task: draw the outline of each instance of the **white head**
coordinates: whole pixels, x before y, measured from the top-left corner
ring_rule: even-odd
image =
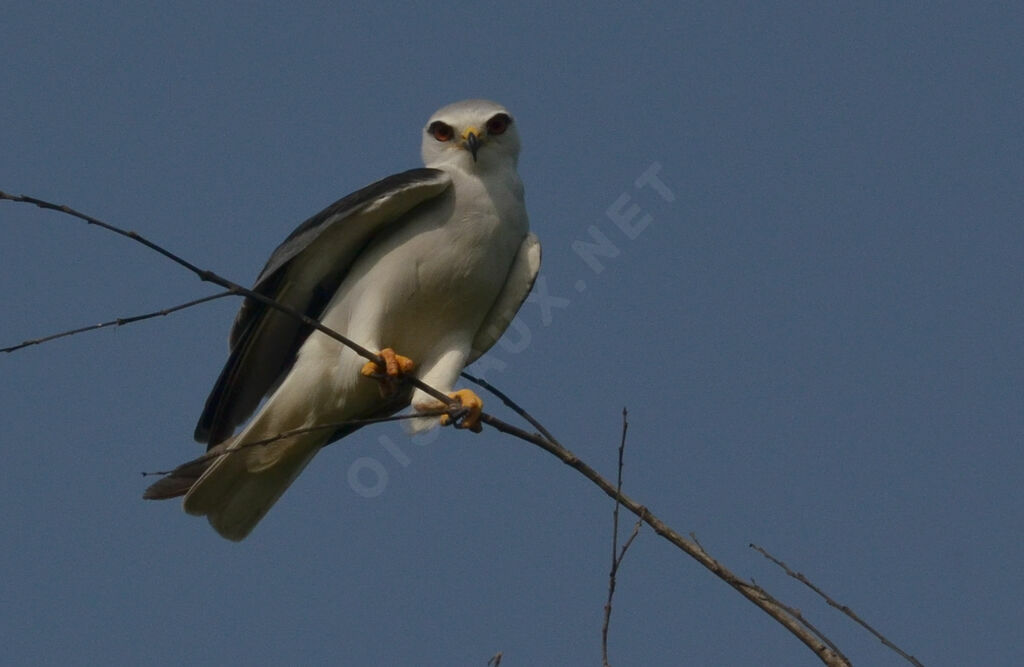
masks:
[[[501,167],[515,169],[520,148],[519,137],[512,117],[502,105],[486,100],[466,100],[445,106],[433,114],[425,127],[422,146],[422,155],[425,166],[437,168],[446,166],[455,167],[468,172],[482,172]]]

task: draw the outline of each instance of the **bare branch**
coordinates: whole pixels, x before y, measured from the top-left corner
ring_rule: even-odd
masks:
[[[847,667],[851,663],[834,644],[796,611],[781,603],[753,582],[745,582],[719,563],[707,553],[694,534],[690,534],[692,543],[670,529],[645,507],[623,495],[621,491],[621,458],[628,426],[625,411],[620,454],[619,478],[616,487],[611,487],[610,483],[558,442],[533,416],[507,396],[488,383],[464,372],[465,377],[492,393],[542,433],[531,434],[487,415],[483,416],[482,421],[502,432],[528,442],[544,449],[581,473],[608,495],[616,500],[616,514],[621,503],[639,517],[632,534],[618,555],[619,561],[638,533],[643,522],[649,524],[656,532],[728,584],[786,628],[814,652],[825,665]],[[613,545],[613,558],[617,556]],[[606,651],[603,657],[607,664]]]
[[[713,559],[700,547],[674,531],[648,509],[628,496],[554,439],[540,433],[531,433],[484,413],[480,421],[495,429],[541,448],[581,474],[649,526],[660,536],[684,552],[768,614],[805,644],[825,665],[849,667],[849,662],[820,640],[805,623],[755,585],[740,578]],[[376,363],[384,365],[379,356],[304,314],[257,292],[247,289],[208,270],[201,269],[134,232],[127,231],[67,207],[31,197],[12,195],[0,191],[0,199],[29,204],[69,215],[140,243],[196,274],[202,280],[220,285],[231,293],[245,296],[292,317],[347,346],[361,356]],[[450,407],[448,413],[456,419],[464,412],[454,400],[413,376],[407,376],[407,382]],[[522,410],[520,414],[543,433],[548,432]],[[505,396],[504,400],[510,407],[515,404]]]
[[[805,617],[799,609],[783,603],[769,593],[752,578],[751,583],[757,587],[764,595],[785,609],[793,616],[798,619],[820,639],[832,649],[839,656],[845,660],[848,660],[835,643]]]
[[[777,565],[789,576],[802,583],[821,597],[831,606],[837,609],[875,636],[881,643],[895,652],[909,662],[917,667],[924,667],[915,657],[905,652],[873,628],[848,607],[837,602],[813,583],[802,573],[793,571],[782,561],[772,555],[763,548],[752,543],[748,545],[766,558]]]
[[[113,326],[120,326],[156,317],[163,316],[217,299],[233,295],[232,291],[227,291],[197,299],[175,306],[140,315],[119,318],[93,325],[86,326],[50,335],[40,338],[28,340],[10,347],[0,348],[0,352],[9,353],[31,346],[49,342],[57,339]]]
[[[668,526],[647,508],[623,493],[565,447],[538,434],[532,434],[485,414],[482,418],[482,422],[502,432],[533,444],[548,452],[584,476],[611,498],[619,500],[624,507],[653,529],[655,533],[677,547],[730,586],[778,622],[802,642],[826,665],[833,667],[849,667],[849,661],[834,651],[801,621],[757,586],[742,579],[708,555],[700,546],[688,540]]]
[[[623,545],[619,554],[619,562],[620,564],[626,552],[638,535],[643,523],[643,519],[638,519],[634,524],[633,530],[631,532],[630,536]]]
[[[245,443],[236,447],[222,451],[210,449],[206,455],[197,458],[196,461],[212,459],[222,456],[231,455],[251,447],[264,446],[280,440],[298,435],[325,430],[336,430],[344,427],[355,426],[362,426],[381,423],[415,419],[442,415],[450,413],[449,409],[418,412],[414,414],[393,415],[382,417],[359,419],[353,419],[284,431],[269,437]],[[141,473],[143,477],[170,474],[174,471],[149,471]],[[334,443],[327,443],[325,447]]]
[[[225,288],[231,293],[245,296],[286,314],[319,331],[348,347],[364,358],[383,366],[383,360],[375,353],[327,327],[318,321],[294,309],[266,296],[220,276],[212,271],[202,269],[151,241],[133,231],[128,231],[77,211],[65,205],[60,205],[36,198],[22,195],[13,195],[0,191],[0,200],[7,200],[19,203],[28,203],[44,209],[60,212],[137,242],[151,249],[192,272],[205,282],[212,282]],[[457,407],[457,402],[413,376],[409,376],[405,379],[412,385],[446,405]]]
[[[604,619],[602,629],[602,658],[604,667],[610,667],[608,659],[607,640],[612,608],[612,602],[616,586],[617,572],[629,547],[637,536],[642,525],[642,520],[637,521],[630,536],[624,544],[620,553],[617,546],[618,536],[618,527],[620,503],[619,498],[621,494],[624,451],[628,427],[628,410],[624,407],[622,413],[622,429],[618,455],[616,494],[617,494],[613,516],[612,561],[609,576],[609,583],[607,600],[604,609]]]
[[[461,376],[483,388],[497,397],[507,406],[527,421],[543,435],[544,437],[553,442],[557,442],[553,435],[536,419],[504,393],[482,378],[475,377],[467,372],[463,371]]]

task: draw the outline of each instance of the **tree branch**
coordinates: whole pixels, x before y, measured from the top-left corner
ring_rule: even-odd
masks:
[[[909,662],[917,667],[924,667],[915,657],[902,650],[867,623],[848,607],[837,602],[813,583],[802,573],[793,571],[782,561],[772,555],[763,548],[755,544],[751,543],[749,547],[759,552],[766,558],[777,565],[789,576],[799,581],[823,598],[829,605],[837,609],[855,622],[860,625],[881,641],[881,643],[895,652]]]
[[[508,407],[538,430],[544,437],[553,442],[557,442],[553,435],[537,420],[518,405],[504,393],[482,378],[476,377],[463,370],[461,376],[483,388],[498,398]]]
[[[830,648],[802,619],[795,616],[783,605],[778,602],[757,585],[742,579],[711,557],[695,540],[691,542],[673,530],[647,508],[623,493],[569,450],[553,439],[548,439],[537,433],[530,433],[486,414],[482,418],[483,422],[502,432],[530,443],[551,454],[584,476],[610,497],[616,500],[650,527],[660,536],[678,548],[742,595],[788,630],[802,642],[826,665],[833,667],[849,667],[850,663],[845,657]],[[521,407],[515,404],[513,408],[518,414],[527,412]],[[507,396],[503,399],[514,403]]]
[[[197,299],[181,304],[149,313],[134,316],[119,318],[93,325],[86,326],[50,335],[40,338],[23,341],[22,343],[8,347],[0,348],[0,352],[9,353],[31,346],[49,342],[57,339],[112,326],[120,326],[156,317],[163,316],[217,299],[233,295],[232,291],[227,291]]]
[[[617,546],[618,536],[618,523],[620,502],[617,496],[613,512],[612,561],[609,576],[608,596],[604,610],[604,619],[602,629],[602,658],[604,667],[609,667],[607,643],[612,607],[612,602],[616,586],[617,573],[627,551],[637,536],[642,525],[642,520],[638,519],[634,526],[632,533],[623,545],[620,553]],[[622,429],[620,443],[618,450],[618,457],[616,491],[618,497],[621,495],[624,452],[628,427],[628,410],[624,407],[622,413]]]
[[[206,454],[188,462],[190,464],[236,453],[251,447],[264,446],[280,440],[307,433],[325,430],[335,430],[350,426],[362,426],[374,424],[415,419],[426,417],[439,416],[450,413],[448,409],[417,412],[413,414],[404,414],[381,417],[360,419],[353,419],[284,431],[269,437],[244,443],[234,448],[223,450],[210,449]],[[141,473],[143,477],[172,474],[175,470],[165,471],[146,471]],[[334,443],[329,441],[324,447]]]
[[[537,428],[540,433],[531,433],[484,413],[480,420],[495,429],[541,448],[578,472],[648,525],[660,536],[681,550],[741,594],[787,629],[809,648],[826,665],[848,667],[849,662],[826,645],[801,620],[755,585],[740,578],[712,558],[697,544],[687,540],[668,526],[648,509],[625,494],[557,441],[535,420],[506,396],[488,385],[481,384]],[[136,233],[119,228],[65,206],[26,196],[12,195],[0,191],[0,199],[30,204],[74,217],[142,244],[194,273],[203,281],[218,284],[233,294],[246,296],[294,318],[347,346],[361,356],[382,366],[384,361],[374,353],[300,312],[257,292],[247,289],[208,270],[201,269]],[[452,399],[413,376],[407,376],[407,382],[448,406],[454,418],[464,413]]]
[[[848,658],[844,655],[836,645],[820,630],[807,619],[803,615],[800,610],[789,605],[783,603],[769,593],[761,586],[751,579],[751,583],[755,585],[760,592],[788,611],[793,617],[798,619],[841,658],[849,662]]]
[[[43,209],[56,211],[76,218],[139,243],[171,260],[195,274],[204,282],[211,282],[227,289],[230,293],[247,297],[290,316],[345,345],[366,359],[383,366],[383,360],[375,353],[327,327],[318,321],[290,307],[280,303],[258,292],[246,288],[211,271],[200,268],[133,231],[128,231],[77,211],[65,205],[60,205],[36,198],[22,195],[14,195],[0,191],[0,200],[31,204]],[[457,407],[457,402],[413,376],[408,376],[407,382],[448,406]]]

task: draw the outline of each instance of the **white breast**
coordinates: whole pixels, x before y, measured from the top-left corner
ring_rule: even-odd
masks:
[[[501,290],[515,254],[528,229],[521,185],[513,170],[510,178],[484,178],[454,170],[452,187],[438,199],[412,211],[393,231],[378,239],[361,254],[325,312],[324,324],[347,334],[369,347],[389,346],[421,363],[427,362],[453,345],[453,339],[469,344]]]

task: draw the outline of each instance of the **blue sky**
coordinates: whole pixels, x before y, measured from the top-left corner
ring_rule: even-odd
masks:
[[[1009,664],[1018,654],[1022,594],[1024,321],[1021,10],[991,5],[887,3],[870,7],[748,3],[593,5],[584,12],[546,4],[390,6],[373,3],[14,3],[4,7],[0,35],[5,90],[0,109],[0,190],[49,198],[142,233],[196,263],[240,282],[252,281],[269,253],[297,223],[349,191],[418,164],[420,129],[436,107],[471,96],[498,99],[516,115],[524,147],[520,166],[533,228],[544,244],[544,301],[530,303],[478,371],[526,406],[580,457],[612,476],[623,405],[631,411],[624,489],[682,533],[694,531],[713,556],[805,613],[859,665],[905,664],[746,546],[755,541],[805,574],[928,665]],[[489,430],[480,436],[444,431],[411,441],[395,426],[367,429],[323,452],[246,542],[232,545],[174,503],[143,503],[140,471],[167,468],[203,451],[189,436],[226,354],[226,336],[237,303],[222,301],[156,320],[55,342],[0,357],[5,482],[0,489],[0,645],[11,664],[477,664],[502,650],[506,665],[598,665],[613,503],[584,479],[539,450]],[[173,305],[211,292],[210,287],[144,248],[52,213],[2,202],[0,344]],[[647,529],[642,532],[621,568],[610,640],[613,665],[817,665],[809,651],[760,611]],[[613,252],[588,263],[578,244],[604,236]],[[635,185],[654,168],[664,188]],[[625,231],[614,222],[615,212],[636,212]]]

